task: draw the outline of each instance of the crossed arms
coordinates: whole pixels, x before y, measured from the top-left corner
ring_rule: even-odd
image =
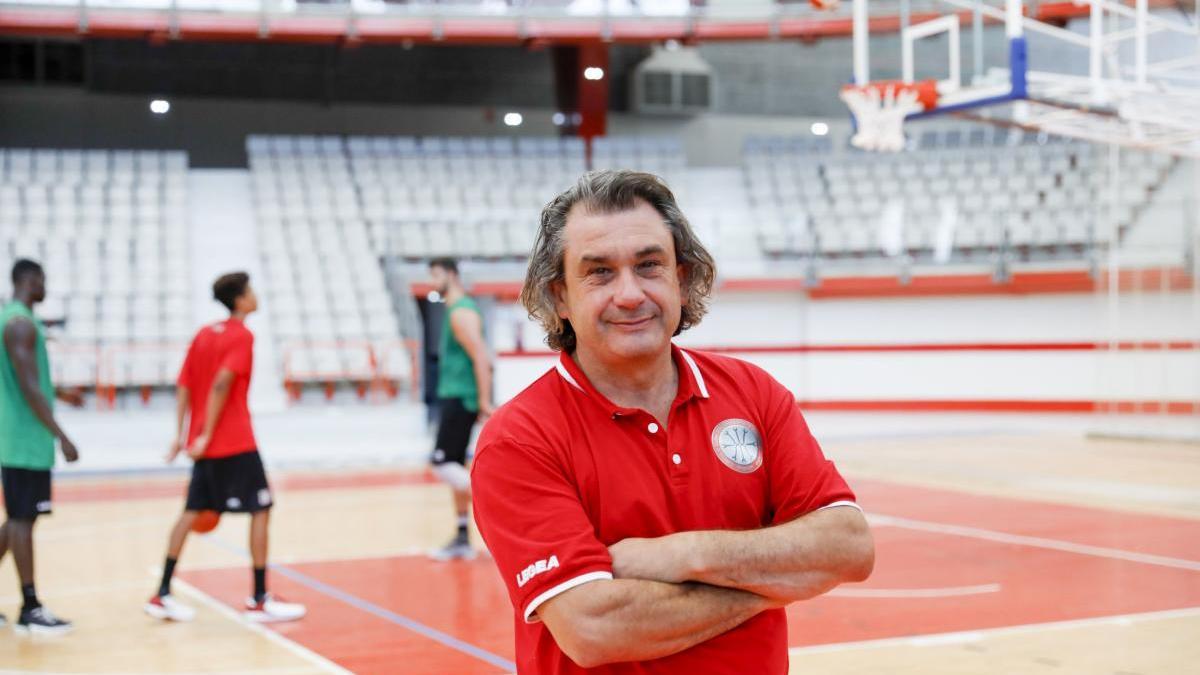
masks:
[[[612,556],[614,579],[594,581],[576,587],[544,602],[536,611],[565,654],[581,667],[593,667],[607,663],[648,660],[677,653],[734,628],[760,612],[817,596],[844,582],[863,581],[870,575],[874,562],[874,545],[866,520],[857,508],[842,506],[819,510],[780,525],[749,531],[702,531],[682,532],[654,539],[626,539],[608,548]]]

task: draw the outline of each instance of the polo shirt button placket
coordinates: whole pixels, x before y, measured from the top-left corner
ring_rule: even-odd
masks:
[[[686,474],[686,469],[683,465],[683,458],[680,453],[671,449],[670,439],[662,428],[657,422],[651,421],[646,428],[647,432],[654,436],[658,436],[662,431],[662,444],[667,453],[668,468],[670,473],[674,476],[681,477]]]

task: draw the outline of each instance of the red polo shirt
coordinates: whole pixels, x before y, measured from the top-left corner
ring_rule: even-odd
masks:
[[[190,421],[187,441],[190,446],[203,431],[206,418],[208,397],[217,374],[222,370],[229,369],[235,376],[229,394],[204,456],[207,459],[223,458],[255,450],[257,446],[248,409],[248,395],[253,363],[253,335],[241,320],[231,319],[206,326],[197,333],[189,349],[177,381],[179,386],[188,388],[190,397]]]
[[[517,665],[522,675],[584,672],[563,653],[533,612],[545,601],[576,586],[613,576],[607,546],[630,537],[656,537],[682,531],[752,529],[783,523],[826,506],[853,505],[854,495],[810,434],[792,394],[761,368],[735,359],[671,347],[680,382],[665,430],[644,410],[617,407],[595,390],[569,355],[496,413],[482,430],[471,475],[476,521],[506,584],[515,610]],[[782,675],[788,671],[786,616],[782,608],[759,614],[733,630],[675,655],[647,662],[614,664],[587,671],[599,673],[707,673]]]

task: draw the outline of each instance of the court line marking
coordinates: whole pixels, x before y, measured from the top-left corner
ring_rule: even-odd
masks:
[[[869,514],[868,520],[872,526],[890,526],[920,531],[964,537],[1015,545],[1046,549],[1096,557],[1200,572],[1200,561],[1137,552],[1120,549],[1083,544],[1048,538],[1014,534],[979,528],[903,518],[878,514]]]
[[[268,567],[273,571],[311,589],[326,595],[367,613],[378,617],[445,646],[483,661],[506,672],[516,671],[516,664],[498,655],[417,621],[370,602],[348,592],[280,564],[269,563]],[[202,539],[222,549],[249,558],[247,552],[216,537],[209,536]]]
[[[506,672],[512,672],[516,667],[514,663],[500,656],[436,629],[360,598],[343,590],[297,571],[283,566],[271,565],[271,569],[290,579],[343,602],[360,610],[391,622],[429,639],[500,668]]]
[[[863,649],[873,649],[893,647],[927,647],[963,644],[977,642],[990,638],[1039,632],[1103,626],[1129,626],[1139,622],[1200,617],[1200,606],[1179,609],[1058,621],[941,633],[796,647],[789,648],[789,655],[818,654]]]
[[[318,667],[323,671],[337,675],[353,675],[352,672],[304,646],[261,624],[246,620],[236,610],[189,583],[177,577],[172,580],[172,585],[204,605],[237,624],[294,654]]]
[[[429,548],[412,546],[394,550],[356,556],[341,556],[335,557],[294,555],[274,557],[273,565],[322,564],[329,563],[358,562],[397,558],[427,558],[429,554]],[[232,569],[242,569],[246,566],[243,560],[231,563],[216,563],[197,566],[189,566],[187,570],[193,572],[216,571]],[[189,537],[205,538],[216,535],[192,533]]]
[[[863,598],[938,598],[985,594],[998,592],[1003,588],[997,583],[970,586],[914,589],[886,589],[847,587],[841,587],[830,590],[826,595],[838,597]]]

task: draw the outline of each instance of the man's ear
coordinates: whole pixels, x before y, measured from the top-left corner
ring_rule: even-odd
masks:
[[[561,319],[566,320],[568,317],[566,300],[565,299],[565,283],[560,279],[550,283],[550,289],[554,302],[556,315]]]

